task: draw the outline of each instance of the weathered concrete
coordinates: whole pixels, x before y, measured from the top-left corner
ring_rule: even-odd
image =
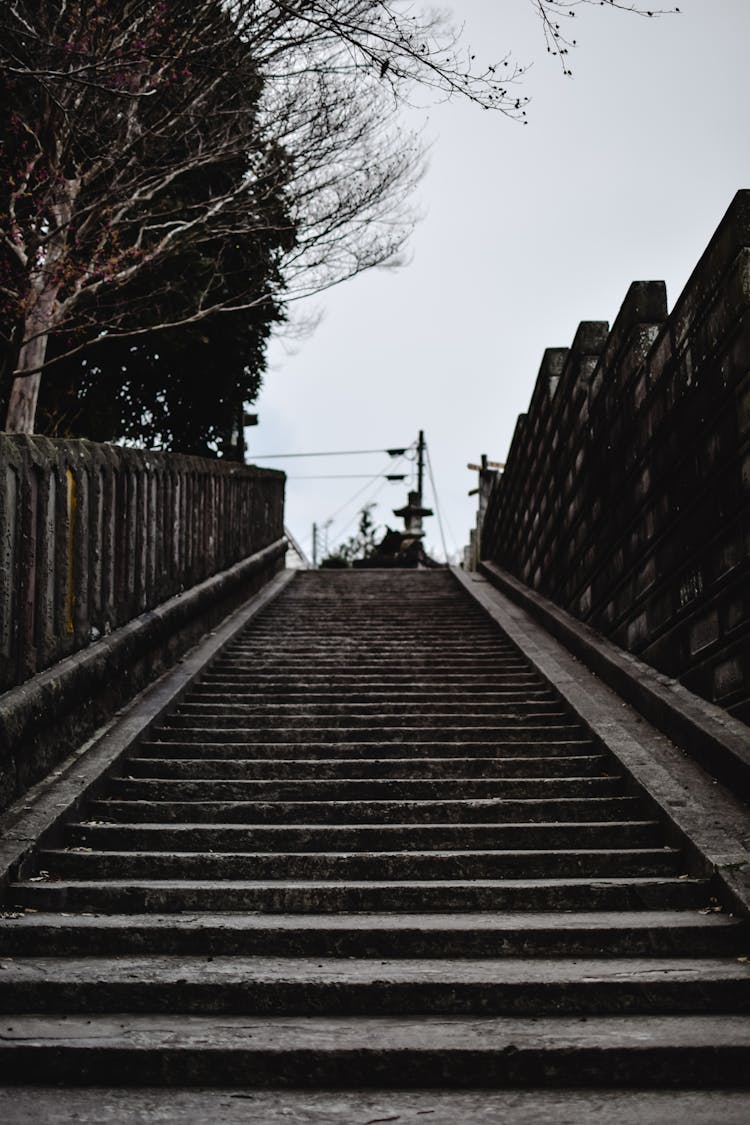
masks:
[[[478,570],[495,587],[525,610],[622,698],[633,706],[651,723],[686,750],[711,772],[741,796],[750,799],[750,731],[745,723],[732,718],[726,711],[690,692],[675,679],[662,674],[576,619],[492,563],[481,562]]]
[[[638,754],[621,738],[619,701],[607,724],[575,704],[567,676],[532,639],[504,633],[449,573],[379,574],[300,574],[213,662],[110,766],[104,779],[27,861],[6,894],[7,916],[0,920],[0,1060],[17,1083],[29,1082],[215,1085],[251,1094],[252,1087],[371,1088],[514,1089],[609,1086],[616,1101],[624,1086],[728,1088],[748,1081],[750,992],[746,928],[718,898],[711,871],[635,778]],[[369,667],[380,698],[359,700]],[[446,642],[446,621],[455,635],[455,652]],[[281,1099],[271,1114],[295,1110]],[[357,619],[352,644],[341,640]],[[219,683],[224,700],[206,697]],[[480,1101],[466,1102],[467,1122]]]
[[[148,1122],[157,1125],[202,1125],[211,1120],[233,1125],[250,1122],[254,1125],[378,1125],[392,1122],[401,1125],[454,1125],[468,1121],[476,1125],[597,1125],[614,1120],[623,1125],[697,1125],[746,1125],[750,1102],[745,1091],[701,1091],[681,1089],[667,1092],[596,1090],[587,1091],[539,1090],[532,1092],[516,1090],[447,1093],[437,1089],[418,1091],[343,1091],[180,1090],[68,1089],[62,1097],[60,1089],[10,1089],[0,1089],[0,1109],[6,1125],[38,1125],[39,1121],[78,1122],[82,1125],[99,1125]]]
[[[291,576],[284,572],[242,606],[182,659],[179,665],[167,673],[108,724],[100,735],[94,737],[25,795],[22,802],[11,808],[0,820],[0,889],[23,869],[23,861],[33,845],[54,838],[54,829],[86,799],[94,795],[97,785],[136,739],[143,736],[184,694],[208,662],[258,613],[283,590]],[[89,656],[88,652],[70,659],[84,661]],[[34,696],[34,707],[41,707],[41,697]],[[106,674],[106,660],[98,673]],[[59,670],[48,673],[50,677],[61,674]],[[270,550],[271,557],[276,558],[275,547]],[[32,687],[18,689],[32,693]]]
[[[0,696],[0,809],[53,769],[133,696],[177,661],[198,640],[277,573],[285,555],[287,541],[282,539],[140,616]]]
[[[684,752],[651,727],[521,608],[479,575],[468,576],[458,572],[456,577],[519,646],[538,671],[554,685],[564,700],[578,713],[594,737],[602,739],[637,786],[647,793],[673,841],[682,845],[690,857],[693,870],[709,875],[740,911],[750,916],[750,829],[747,808],[687,757]]]
[[[361,1087],[423,1088],[437,1082],[457,1088],[595,1086],[682,1087],[690,1073],[693,1084],[716,1089],[746,1086],[750,1023],[746,1016],[652,1016],[525,1019],[521,1018],[403,1017],[360,1018],[197,1016],[175,1016],[104,1016],[56,1018],[29,1015],[5,1017],[0,1043],[10,1078],[18,1082],[38,1080],[42,1073],[47,1081],[113,1085],[138,1075],[141,1084],[224,1085],[355,1089]]]

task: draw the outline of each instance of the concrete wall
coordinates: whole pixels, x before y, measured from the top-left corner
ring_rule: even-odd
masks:
[[[0,435],[0,691],[14,686],[172,597],[278,540],[283,534],[283,473],[177,455],[159,454],[92,443]]]
[[[124,704],[171,665],[230,612],[269,581],[282,566],[287,543],[283,535],[284,473],[174,455],[162,455],[95,444],[0,435],[0,810],[61,763]]]
[[[570,348],[546,350],[528,412],[519,417],[504,473],[495,483],[484,521],[482,555],[631,652],[748,723],[750,719],[750,191],[739,192],[669,316],[663,282],[634,282],[611,329],[603,322],[582,322]]]

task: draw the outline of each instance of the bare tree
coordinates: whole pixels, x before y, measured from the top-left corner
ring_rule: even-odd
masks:
[[[0,15],[0,124],[4,137],[0,191],[0,318],[7,371],[14,373],[6,426],[9,431],[32,432],[41,371],[106,336],[133,336],[231,311],[305,296],[394,257],[412,227],[408,196],[422,168],[421,144],[395,119],[398,106],[422,90],[432,98],[460,95],[486,108],[523,119],[526,103],[515,87],[523,72],[508,56],[483,69],[451,28],[398,0],[7,0]],[[259,287],[257,270],[237,269],[229,284],[223,273],[237,239],[273,237],[278,266]],[[170,287],[165,264],[186,252],[210,254],[211,267],[195,286]],[[552,17],[594,0],[533,0],[553,48],[566,51],[568,42]],[[148,297],[134,300],[130,281],[147,277]]]

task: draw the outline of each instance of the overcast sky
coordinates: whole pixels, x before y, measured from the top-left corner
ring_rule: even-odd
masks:
[[[380,448],[408,444],[425,428],[450,552],[463,547],[475,514],[475,500],[466,495],[477,479],[465,466],[483,453],[504,461],[518,413],[526,409],[545,346],[568,346],[580,320],[613,320],[631,280],[665,279],[671,307],[737,189],[750,186],[750,0],[678,0],[682,14],[650,21],[599,7],[578,9],[572,80],[547,53],[529,0],[455,0],[443,7],[465,26],[465,36],[490,63],[511,48],[519,62],[535,61],[524,88],[533,97],[526,128],[466,104],[437,105],[429,112],[430,164],[416,200],[424,216],[411,238],[411,263],[399,271],[375,271],[345,284],[313,302],[324,318],[312,336],[294,344],[275,341],[259,405],[260,426],[248,432],[251,460],[263,453]],[[302,480],[302,476],[352,473],[376,475],[389,460],[384,455],[263,463],[287,470],[287,525],[309,551],[312,521],[322,524],[341,509],[329,531],[331,547],[353,532],[360,504],[376,497],[375,521],[401,526],[390,510],[404,503],[405,486],[365,480]],[[443,559],[437,519],[427,521],[428,547]]]

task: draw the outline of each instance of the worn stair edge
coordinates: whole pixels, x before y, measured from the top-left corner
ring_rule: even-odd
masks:
[[[93,736],[79,749],[7,810],[0,819],[0,890],[22,875],[38,848],[52,843],[63,823],[76,813],[85,800],[95,797],[102,782],[137,738],[144,736],[177,704],[209,663],[267,606],[278,597],[294,577],[294,571],[283,571],[271,579],[257,594],[232,613],[184,656],[181,661],[131,701],[115,721]]]
[[[680,747],[673,744],[604,682],[603,672],[590,670],[555,636],[551,618],[542,625],[535,619],[530,602],[528,609],[494,584],[497,568],[493,566],[493,579],[451,568],[458,582],[520,648],[534,669],[555,689],[588,730],[614,756],[665,827],[668,842],[683,849],[692,870],[713,879],[716,894],[737,913],[750,917],[750,842],[747,838],[747,809],[733,793],[724,788]],[[638,665],[640,680],[663,693],[671,681],[615,647],[549,603],[566,629],[588,643],[600,645],[603,657],[622,657],[619,667],[624,678],[630,664]],[[677,684],[676,707],[684,694],[692,699],[691,708],[700,700]],[[747,731],[743,724],[726,716],[726,723]],[[749,754],[750,743],[745,736],[745,754]],[[482,570],[489,575],[488,563]]]
[[[683,1087],[691,1083],[709,1087],[747,1088],[750,1081],[750,1021],[741,1016],[705,1017],[634,1016],[627,1021],[617,1017],[523,1019],[439,1017],[399,1018],[283,1018],[163,1016],[93,1016],[89,1019],[24,1016],[5,1017],[0,1049],[6,1072],[15,1083],[39,1079],[77,1084],[231,1085],[352,1089],[361,1086],[421,1089],[432,1084],[451,1088],[574,1087],[589,1084],[607,1087]]]
[[[338,1090],[274,1091],[237,1088],[124,1088],[120,1085],[100,1088],[69,1087],[62,1096],[59,1088],[0,1087],[0,1115],[7,1125],[38,1125],[42,1121],[82,1125],[143,1125],[199,1125],[216,1120],[225,1125],[371,1125],[375,1122],[395,1122],[399,1125],[501,1125],[599,1125],[614,1120],[620,1125],[683,1125],[687,1120],[693,1125],[748,1125],[750,1102],[747,1091],[673,1089],[668,1092],[614,1089],[562,1090],[445,1091],[436,1089],[404,1091],[372,1090]]]
[[[185,915],[176,926],[174,915],[160,914],[62,916],[57,914],[10,912],[0,919],[0,952],[4,957],[115,956],[126,954],[237,955],[398,958],[475,957],[650,957],[693,958],[742,955],[744,928],[733,916],[693,910],[509,914],[489,912],[459,915],[414,913],[410,914],[279,915],[237,914]]]

